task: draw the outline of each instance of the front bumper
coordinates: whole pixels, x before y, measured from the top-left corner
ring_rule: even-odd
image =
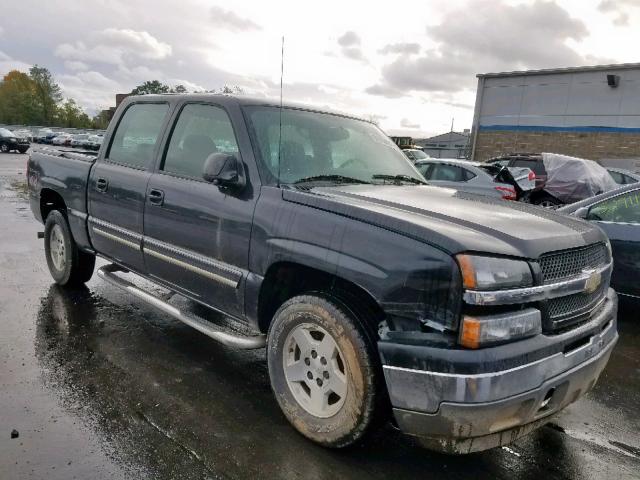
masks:
[[[477,350],[448,350],[440,353],[449,356],[449,362],[420,358],[420,347],[379,344],[384,366],[384,373],[396,421],[401,430],[409,434],[419,436],[429,448],[452,453],[468,453],[506,444],[544,424],[550,416],[576,400],[593,387],[608,361],[611,352],[618,338],[616,322],[617,310],[617,295],[609,289],[605,303],[589,322],[568,332],[552,336],[542,335],[510,344]],[[406,362],[407,356],[399,352],[408,349],[414,357],[415,368],[407,368]],[[433,355],[433,347],[422,350],[423,355]]]

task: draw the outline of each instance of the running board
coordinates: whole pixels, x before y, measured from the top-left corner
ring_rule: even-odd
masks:
[[[126,271],[113,263],[99,268],[97,271],[98,276],[104,280],[132,294],[150,305],[197,330],[211,338],[227,346],[242,349],[258,349],[266,346],[266,335],[247,336],[222,330],[222,329],[213,324],[194,315],[183,311],[152,294],[138,287],[127,280],[115,275],[115,272]]]

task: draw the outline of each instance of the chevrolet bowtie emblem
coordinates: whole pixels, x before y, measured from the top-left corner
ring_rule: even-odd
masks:
[[[595,270],[588,269],[583,270],[583,274],[589,275],[585,282],[584,291],[585,293],[590,294],[597,290],[601,283],[601,273]]]

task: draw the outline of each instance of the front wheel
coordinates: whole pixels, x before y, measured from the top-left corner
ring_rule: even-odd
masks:
[[[55,282],[62,286],[83,284],[91,278],[95,265],[95,255],[83,252],[79,250],[73,238],[66,217],[59,211],[55,210],[50,212],[46,219],[44,236],[45,248],[45,254],[49,270]]]
[[[18,150],[20,154],[25,154],[27,152],[28,148],[27,149],[23,148],[21,148]]]
[[[359,440],[365,433],[376,415],[381,396],[380,387],[381,378],[377,368],[378,362],[375,350],[363,326],[345,305],[336,299],[322,294],[296,296],[284,303],[276,313],[268,334],[267,358],[272,389],[283,412],[291,424],[303,435],[324,446],[337,448],[347,446]]]
[[[0,152],[5,153],[9,153],[9,148],[7,144],[6,143],[2,143],[1,145],[0,143]]]

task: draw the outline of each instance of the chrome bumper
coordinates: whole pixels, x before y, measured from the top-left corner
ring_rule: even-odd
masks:
[[[505,370],[473,374],[435,372],[384,365],[384,373],[396,421],[403,432],[422,437],[430,448],[453,453],[463,453],[482,450],[511,442],[547,421],[549,416],[573,402],[593,387],[606,364],[618,337],[616,325],[617,297],[611,289],[604,306],[590,322],[565,334],[576,339],[575,344],[562,351],[536,361]]]

